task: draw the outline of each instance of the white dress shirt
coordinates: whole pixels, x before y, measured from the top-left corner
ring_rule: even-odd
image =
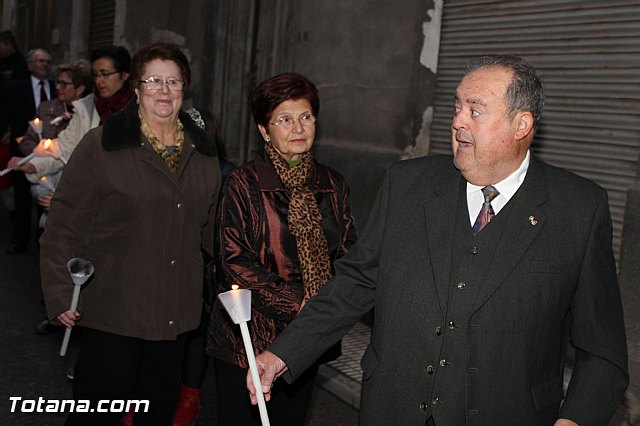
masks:
[[[524,181],[528,168],[530,160],[530,151],[527,151],[525,158],[517,170],[505,179],[499,182],[491,184],[498,190],[499,194],[490,202],[496,216],[513,196]],[[483,186],[478,186],[467,182],[467,200],[469,215],[471,226],[474,224],[484,202],[484,196],[482,192]]]
[[[33,90],[36,109],[37,110],[39,106],[42,101],[40,94],[40,80],[32,75],[30,77],[32,85],[32,90]],[[51,100],[51,89],[49,84],[49,80],[44,79],[46,80],[42,80],[44,84],[43,85],[45,91],[47,95],[47,100]]]

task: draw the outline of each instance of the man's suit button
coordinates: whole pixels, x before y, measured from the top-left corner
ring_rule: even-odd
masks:
[[[447,365],[447,363],[446,359],[443,359],[439,361],[439,365],[443,367]]]
[[[479,250],[478,250],[477,246],[473,246],[470,250],[470,253],[474,255],[477,254],[478,254]]]
[[[438,405],[439,403],[440,402],[438,397],[436,397],[432,399],[432,404],[434,405]]]
[[[429,407],[427,403],[426,402],[422,402],[420,405],[420,410],[424,412],[425,411],[427,411]]]
[[[435,332],[437,336],[440,336],[442,334],[442,330],[441,326],[437,326],[435,329]]]
[[[450,321],[448,322],[448,326],[450,329],[454,329],[455,327],[455,323],[454,321]]]
[[[429,364],[426,368],[426,372],[430,375],[434,373],[434,368],[433,366]]]
[[[458,284],[457,282],[457,287],[459,290],[463,290],[465,288],[466,284],[463,282],[459,282]]]

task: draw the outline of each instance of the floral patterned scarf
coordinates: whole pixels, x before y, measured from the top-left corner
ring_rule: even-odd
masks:
[[[176,175],[177,177],[179,165],[184,143],[184,136],[183,125],[179,119],[177,131],[178,133],[176,140],[176,144],[171,152],[159,140],[153,133],[141,115],[139,114],[141,125],[140,127],[141,131],[148,140],[154,149],[162,158],[175,177]]]

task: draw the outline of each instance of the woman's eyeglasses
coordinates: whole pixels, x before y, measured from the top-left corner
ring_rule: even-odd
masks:
[[[144,84],[147,90],[153,91],[154,90],[161,90],[166,83],[167,88],[172,91],[179,91],[183,90],[184,86],[184,80],[172,79],[164,80],[157,77],[150,77],[145,80],[140,80],[139,82]]]
[[[56,82],[55,80],[55,85],[58,86],[59,86],[63,89],[65,89],[68,85],[72,85],[73,84],[72,82],[68,82],[61,80],[57,80]]]
[[[101,70],[101,71],[93,73],[93,78],[96,80],[100,78],[105,78],[114,74],[119,73],[119,71],[107,71]]]
[[[317,119],[313,115],[309,113],[305,113],[296,118],[286,115],[279,116],[275,122],[268,123],[288,130],[292,129],[296,121],[299,121],[303,127],[307,127],[311,126],[315,123]]]

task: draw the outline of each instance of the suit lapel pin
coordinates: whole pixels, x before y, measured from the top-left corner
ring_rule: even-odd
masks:
[[[529,221],[533,226],[537,225],[538,221],[534,216],[529,216]]]

